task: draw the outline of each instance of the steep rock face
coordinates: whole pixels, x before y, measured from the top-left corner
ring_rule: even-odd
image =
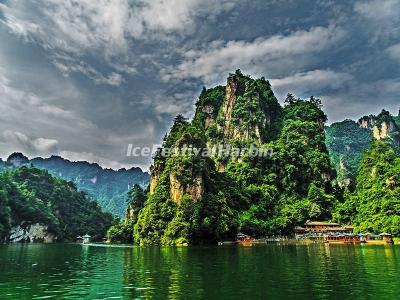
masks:
[[[153,171],[155,172],[152,172],[150,181],[149,190],[151,194],[154,192],[156,186],[157,186],[159,179],[159,173],[158,175],[157,171]]]
[[[134,207],[132,203],[128,205],[125,216],[127,220],[128,219],[133,219],[135,215],[134,212]]]
[[[363,117],[359,119],[358,123],[361,128],[365,128],[371,130],[375,139],[377,140],[381,140],[391,136],[391,134],[399,131],[400,129],[396,123],[396,118],[391,115],[388,111],[382,109],[382,112],[376,116],[372,115]]]
[[[271,128],[272,123],[276,123],[279,119],[280,115],[280,108],[268,82],[263,79],[250,80],[239,72],[234,74],[230,74],[227,80],[225,98],[220,112],[221,118],[217,123],[222,130],[223,140],[225,144],[236,142],[246,143],[247,142],[252,142],[259,145],[270,138],[275,128]]]
[[[48,226],[38,223],[33,224],[28,225],[24,224],[16,226],[11,228],[7,241],[12,243],[23,242],[32,242],[30,243],[36,242],[51,243],[56,241],[57,237],[52,233],[48,231]]]
[[[388,123],[384,122],[379,125],[375,125],[372,129],[374,138],[378,140],[380,140],[389,137],[389,135],[395,131],[396,129],[395,123],[394,122],[390,122]]]
[[[221,147],[255,144],[259,145],[275,137],[281,117],[281,108],[271,89],[269,82],[264,79],[251,79],[238,71],[234,74],[229,74],[225,88],[220,86],[209,90],[204,89],[198,100],[194,123],[200,123],[204,129],[206,137],[205,144],[208,151]],[[204,190],[204,183],[201,176],[194,174],[188,176],[194,178],[192,182],[182,182],[172,171],[169,175],[171,199],[178,204],[185,193],[189,193],[195,201],[200,201]],[[156,187],[159,182],[160,175],[165,167],[162,161],[156,161],[151,169],[150,194],[154,193]],[[218,171],[223,173],[230,159],[220,159],[216,157],[212,157]],[[180,147],[188,143],[186,139],[180,139],[173,144],[167,146]]]
[[[223,124],[223,135],[225,143],[229,142],[230,139],[234,137],[235,134],[234,129],[231,123],[232,118],[232,114],[235,103],[238,84],[237,76],[232,74],[227,78],[226,93],[225,100],[222,108]]]
[[[184,193],[184,186],[182,182],[173,174],[175,173],[170,172],[169,177],[170,185],[169,190],[170,188],[170,196],[173,201],[179,205]]]
[[[170,183],[170,197],[175,203],[179,205],[185,193],[189,195],[194,202],[197,202],[201,200],[203,195],[204,189],[204,185],[203,178],[199,175],[194,177],[192,181],[187,184],[185,184],[180,180],[171,172],[169,177]]]
[[[382,109],[381,113],[376,116],[372,115],[362,117],[358,122],[360,127],[369,129],[372,133],[375,140],[388,140],[392,141],[393,145],[396,147],[400,147],[400,126],[398,122],[399,117],[395,117],[391,115],[388,111]]]

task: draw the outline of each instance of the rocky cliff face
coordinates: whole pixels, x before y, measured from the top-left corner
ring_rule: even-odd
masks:
[[[377,116],[372,115],[363,117],[357,122],[361,128],[365,128],[371,130],[373,137],[377,140],[392,139],[395,145],[400,145],[400,126],[396,123],[396,118],[391,115],[388,111],[384,110]]]
[[[133,204],[129,204],[131,205],[128,205],[126,212],[126,219],[133,219],[135,215],[134,212],[134,208]]]
[[[199,122],[204,129],[207,138],[204,146],[211,152],[213,148],[220,147],[254,144],[259,145],[274,136],[276,125],[280,119],[281,108],[270,87],[269,82],[262,78],[254,80],[241,74],[239,70],[235,73],[228,76],[226,86],[203,91],[198,101],[194,122]],[[189,182],[182,181],[179,175],[172,171],[168,174],[169,182],[170,196],[173,201],[179,204],[184,194],[189,194],[194,201],[200,201],[204,191],[204,181],[202,177],[189,167],[187,171],[191,174],[188,174]],[[156,160],[151,170],[150,195],[154,192],[159,182],[160,176],[166,164]],[[218,172],[223,172],[230,159],[222,160],[212,156]],[[188,143],[185,139],[181,139],[172,146],[179,147]]]
[[[373,131],[373,135],[375,139],[380,140],[389,137],[391,133],[395,132],[396,131],[396,127],[394,122],[390,122],[388,123],[384,122],[379,125],[375,125],[372,130]]]
[[[51,243],[56,241],[57,237],[52,233],[48,231],[48,226],[38,223],[33,224],[22,224],[11,228],[9,235],[6,239],[7,242],[15,243],[20,242],[26,242],[31,243],[36,242]]]

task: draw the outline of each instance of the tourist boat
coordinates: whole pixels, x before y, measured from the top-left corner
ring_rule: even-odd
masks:
[[[326,235],[324,238],[325,243],[332,244],[352,244],[365,243],[365,239],[361,236],[352,234],[340,234],[336,235]]]
[[[369,233],[365,235],[365,239],[367,244],[377,245],[392,244],[394,243],[392,238],[391,234],[386,233],[382,233],[378,235],[374,235],[374,234]]]
[[[245,244],[251,244],[253,242],[253,238],[251,236],[243,234],[244,233],[238,233],[236,237],[236,243]]]

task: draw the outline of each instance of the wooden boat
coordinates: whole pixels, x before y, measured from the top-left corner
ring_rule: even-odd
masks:
[[[246,245],[251,245],[253,242],[253,238],[251,236],[243,234],[244,233],[241,233],[237,234],[235,242],[241,244]]]
[[[365,238],[367,244],[375,245],[379,245],[392,244],[394,243],[392,238],[391,234],[386,233],[382,233],[378,235],[371,234],[367,234]]]
[[[365,239],[362,236],[350,234],[339,234],[337,235],[328,235],[324,237],[324,239],[325,243],[332,244],[354,244],[365,243]]]

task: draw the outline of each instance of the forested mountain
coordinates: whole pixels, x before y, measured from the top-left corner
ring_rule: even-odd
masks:
[[[3,172],[0,176],[0,241],[23,241],[34,242],[74,241],[76,237],[87,233],[93,236],[94,240],[101,240],[105,235],[107,229],[112,225],[113,219],[112,214],[103,212],[97,203],[88,198],[85,193],[79,192],[73,183],[54,177],[44,170],[23,166]]]
[[[340,185],[347,186],[355,181],[356,175],[361,162],[362,157],[366,150],[371,147],[373,140],[385,140],[398,149],[400,148],[400,116],[396,117],[392,116],[388,111],[382,110],[381,114],[375,115],[365,116],[359,119],[357,123],[351,120],[346,120],[342,122],[334,123],[330,126],[326,128],[326,143],[331,156],[331,161],[337,172],[337,180]]]
[[[47,170],[50,174],[75,183],[78,189],[85,192],[89,195],[95,198],[102,208],[120,217],[124,215],[126,208],[126,198],[129,188],[136,184],[146,187],[149,181],[149,173],[143,172],[140,168],[122,169],[117,171],[110,169],[104,169],[95,163],[90,163],[82,161],[74,162],[70,161],[58,156],[52,156],[48,158],[34,158],[30,160],[21,153],[14,153],[8,157],[6,162],[0,161],[0,171],[8,168],[12,168],[23,165],[31,165],[37,168]]]
[[[238,72],[229,76],[225,87],[220,86],[203,90],[197,103],[195,117],[191,123],[179,115],[155,157],[151,171],[151,183],[145,204],[138,214],[134,230],[135,241],[144,244],[163,244],[212,242],[220,239],[231,238],[239,231],[257,235],[290,233],[294,226],[310,219],[329,219],[335,200],[332,186],[333,172],[325,142],[324,125],[326,118],[318,99],[302,100],[288,95],[285,107],[281,107],[274,95],[269,82],[264,79],[253,79]],[[220,152],[203,156],[204,151],[212,152],[220,147],[233,147],[245,149],[239,157],[232,155],[227,156]],[[198,153],[187,155],[181,151],[174,155],[164,155],[167,149],[186,149],[186,147],[200,149]],[[252,156],[252,149],[265,150],[269,155]]]

